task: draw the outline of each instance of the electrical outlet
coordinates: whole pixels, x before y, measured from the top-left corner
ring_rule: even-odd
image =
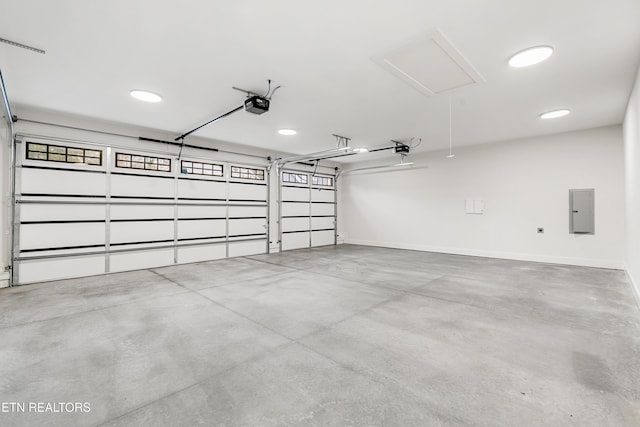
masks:
[[[544,228],[537,228],[537,233],[540,234],[544,234]]]

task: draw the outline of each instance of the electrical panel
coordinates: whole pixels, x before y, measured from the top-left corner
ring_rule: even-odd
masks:
[[[569,199],[570,233],[575,234],[595,234],[594,202],[595,200],[594,189],[574,189],[569,191]]]

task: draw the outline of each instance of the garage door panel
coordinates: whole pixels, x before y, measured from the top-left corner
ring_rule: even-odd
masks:
[[[111,193],[113,197],[121,196],[130,197],[137,196],[142,198],[149,197],[153,197],[174,198],[174,180],[161,177],[155,177],[143,176],[132,174],[125,174],[119,175],[111,174]]]
[[[309,216],[310,212],[310,208],[309,203],[290,203],[282,202],[282,216]]]
[[[259,219],[241,219],[229,220],[229,235],[240,235],[259,234],[266,233],[266,219],[263,218]]]
[[[335,219],[332,217],[312,217],[311,220],[311,229],[315,230],[322,229],[331,229],[335,227]]]
[[[98,173],[89,173],[57,170],[35,169],[29,169],[21,168],[22,173],[21,182],[21,193],[26,194],[62,194],[85,195],[104,195],[106,184],[106,174]]]
[[[282,250],[289,250],[309,247],[310,232],[302,232],[298,233],[287,233],[282,235]]]
[[[110,266],[111,272],[127,271],[151,268],[169,265],[173,264],[174,258],[174,248],[168,248],[166,249],[158,249],[144,250],[137,252],[131,252],[113,253],[110,257]]]
[[[112,205],[110,212],[111,220],[136,219],[158,219],[162,218],[167,219],[172,219],[174,214],[174,209],[173,205],[162,206],[154,205],[149,206],[145,205],[136,205],[132,204],[130,205]]]
[[[105,223],[69,223],[57,224],[22,224],[20,230],[20,250],[67,247],[78,246],[97,245],[104,244],[105,230]]]
[[[335,242],[335,233],[332,229],[332,231],[315,231],[311,233],[311,242],[312,246],[318,246],[333,245]]]
[[[229,206],[229,218],[248,217],[267,217],[267,206]]]
[[[237,200],[233,201],[233,200],[228,204],[231,206],[235,205],[252,206],[265,206],[266,201],[262,200],[258,200],[256,201],[250,200]]]
[[[226,218],[226,206],[178,206],[178,217],[182,219],[185,218]]]
[[[306,201],[309,201],[309,189],[306,187],[282,187],[282,200]]]
[[[267,186],[265,185],[239,184],[240,183],[229,183],[229,200],[239,200],[266,201],[266,192]]]
[[[20,209],[20,221],[47,221],[70,220],[105,220],[105,206],[101,205],[49,205],[31,203],[27,204],[21,204]]]
[[[226,244],[220,244],[204,245],[181,247],[178,248],[178,263],[190,263],[221,259],[226,258]]]
[[[310,226],[309,218],[308,217],[304,218],[282,218],[282,232],[294,231],[298,231],[309,230]]]
[[[336,195],[335,187],[324,187],[319,185],[325,181],[318,179],[315,186],[297,186],[286,183],[282,185],[281,192],[281,220],[282,239],[281,250],[288,250],[320,245],[334,244],[336,211],[335,206]],[[310,242],[311,236],[315,236],[315,242]],[[328,230],[314,232],[311,230]]]
[[[174,227],[173,220],[169,221],[137,222],[120,222],[111,224],[111,244],[138,242],[156,241],[161,240],[173,240]]]
[[[335,200],[335,192],[333,191],[313,189],[311,191],[311,200],[313,201],[328,202],[334,202]]]
[[[21,284],[26,284],[30,283],[96,275],[105,273],[105,255],[87,255],[85,256],[77,256],[66,258],[62,258],[44,259],[28,261],[19,261],[18,270]]]
[[[311,214],[314,215],[318,216],[323,215],[334,215],[335,213],[335,205],[331,204],[322,204],[314,203],[311,207]]]
[[[229,256],[234,257],[254,255],[266,253],[267,249],[266,248],[267,243],[266,239],[262,240],[240,241],[229,242]]]
[[[179,198],[191,198],[202,199],[206,198],[211,199],[226,200],[226,182],[218,181],[206,181],[186,179],[179,179],[178,184],[178,194]]]
[[[186,221],[182,220],[178,222],[178,239],[190,239],[206,237],[226,237],[226,220],[208,220]]]
[[[64,255],[72,256],[75,255],[79,256],[97,252],[105,251],[105,247],[101,242],[100,244],[75,247],[71,246],[64,249],[44,249],[31,252],[22,252],[21,259],[27,260],[37,258],[56,257]]]

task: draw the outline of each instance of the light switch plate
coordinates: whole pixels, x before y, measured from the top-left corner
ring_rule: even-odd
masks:
[[[465,214],[484,214],[484,200],[480,198],[465,198]]]

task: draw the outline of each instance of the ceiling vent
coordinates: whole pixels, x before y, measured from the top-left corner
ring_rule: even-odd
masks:
[[[454,89],[480,83],[486,81],[483,77],[448,39],[439,30],[426,37],[423,37],[415,41],[381,55],[372,58],[375,62],[403,81],[427,96],[431,96]]]

